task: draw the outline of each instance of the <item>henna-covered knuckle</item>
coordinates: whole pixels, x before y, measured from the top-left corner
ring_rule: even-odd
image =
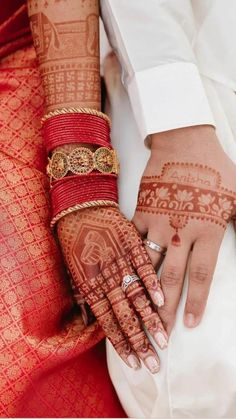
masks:
[[[136,282],[129,287],[131,289],[127,293],[128,298],[131,300],[134,306],[142,321],[146,328],[153,337],[161,349],[167,346],[168,337],[161,322],[160,318],[156,312],[154,312],[150,299],[148,298],[144,289],[139,286]]]
[[[153,266],[147,253],[143,245],[139,245],[132,248],[130,252],[132,262],[140,278],[143,282],[154,304],[160,307],[164,304],[164,297],[163,293],[161,289],[161,285]]]
[[[158,372],[159,368],[159,362],[157,356],[146,335],[142,329],[138,318],[132,308],[128,300],[124,300],[119,302],[119,304],[113,304],[113,308],[122,330],[123,330],[124,334],[128,337],[129,341],[137,354],[144,362],[153,373]],[[150,360],[147,363],[147,358]]]
[[[91,308],[99,323],[103,329],[106,335],[111,341],[113,345],[121,346],[124,347],[124,341],[128,349],[129,345],[124,336],[120,328],[116,318],[109,303],[107,299],[94,304],[91,304]]]
[[[140,358],[151,372],[152,373],[154,374],[158,372],[160,368],[160,364],[159,359],[155,351],[145,334],[140,334],[132,338],[132,345]]]
[[[145,316],[152,314],[153,310],[152,309],[151,302],[147,297],[145,292],[143,288],[136,283],[137,284],[133,283],[135,284],[130,285],[127,291],[127,296],[129,299],[133,304],[136,310],[140,315],[142,319],[145,319]]]
[[[145,279],[145,285],[148,290],[153,292],[159,289],[160,289],[160,282],[156,274],[149,274]]]
[[[163,271],[161,275],[161,282],[162,286],[169,287],[173,287],[180,286],[182,282],[183,276],[182,270],[177,266],[173,265],[174,266],[171,265],[164,267]]]
[[[190,281],[198,284],[202,284],[209,283],[211,279],[211,274],[210,270],[208,266],[204,264],[198,264],[200,265],[193,266],[190,272]]]
[[[153,335],[157,332],[164,329],[163,328],[163,327],[160,319],[157,313],[152,313],[152,314],[144,316],[143,320],[148,331]]]
[[[131,345],[127,341],[120,328],[112,310],[109,306],[109,303],[105,300],[103,306],[102,310],[102,304],[92,305],[91,307],[97,319],[105,334],[108,338],[116,350],[119,355],[128,366],[132,368],[137,369],[140,367],[140,363],[136,355],[133,351]]]
[[[125,255],[117,258],[117,260],[111,263],[106,265],[102,270],[102,276],[99,282],[102,288],[106,294],[110,296],[109,298],[112,298],[112,291],[115,290],[121,295],[121,298],[123,298],[123,292],[121,289],[123,278],[128,275],[133,275],[134,273],[132,267],[130,263],[129,255]]]
[[[153,266],[147,253],[143,245],[137,245],[139,246],[134,246],[130,251],[131,262],[132,262],[138,274],[145,284],[146,287],[149,287],[155,289],[160,285],[158,278]]]
[[[144,268],[148,265],[150,265],[151,268],[154,273],[154,269],[152,266],[151,261],[149,257],[141,240],[139,240],[139,242],[130,249],[130,252],[131,258],[135,265],[141,269],[143,266]]]
[[[122,330],[125,334],[127,336],[132,339],[132,336],[136,336],[138,334],[142,331],[140,322],[132,307],[127,299],[124,300],[117,303],[114,302],[113,307],[114,312],[118,320]]]

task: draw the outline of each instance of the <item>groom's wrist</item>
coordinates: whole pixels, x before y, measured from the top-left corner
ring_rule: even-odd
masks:
[[[199,148],[199,150],[202,148],[209,147],[209,145],[214,144],[217,140],[214,127],[210,125],[200,125],[198,126],[194,126],[181,128],[158,133],[152,134],[151,137],[151,153],[154,154],[168,151],[171,155],[172,154],[178,153],[180,149],[184,154],[193,149]]]

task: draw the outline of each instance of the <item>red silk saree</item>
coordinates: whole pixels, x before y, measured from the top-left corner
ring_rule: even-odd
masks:
[[[103,335],[96,323],[85,327],[79,314],[74,310],[75,306],[70,287],[66,277],[60,252],[49,228],[48,182],[45,174],[46,156],[42,142],[40,121],[43,111],[44,98],[28,24],[26,5],[22,0],[2,1],[0,16],[0,208],[0,338],[0,417],[125,417],[109,378],[106,365]]]

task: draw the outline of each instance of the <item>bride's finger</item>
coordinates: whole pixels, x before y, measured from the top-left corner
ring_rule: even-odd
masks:
[[[155,304],[159,307],[163,306],[164,302],[164,295],[162,291],[160,282],[151,261],[149,256],[146,251],[143,245],[140,244],[133,247],[130,252],[130,256],[132,264],[141,280],[142,280],[154,304]]]
[[[90,307],[99,324],[103,330],[105,335],[110,341],[119,355],[128,366],[134,369],[138,369],[141,365],[140,360],[128,341],[121,328],[113,311],[112,307],[107,297],[99,284],[105,281],[101,274],[98,275],[86,280],[80,280],[79,288],[87,303]],[[79,273],[75,267],[71,269],[73,273],[72,277],[74,282],[78,279]]]
[[[132,303],[136,311],[139,315],[148,332],[149,332],[159,347],[163,349],[167,347],[168,341],[168,336],[163,326],[160,318],[156,311],[154,310],[150,300],[147,296],[147,294],[144,288],[139,281],[135,281],[128,286],[126,292],[127,297]]]
[[[160,318],[153,306],[152,302],[143,284],[143,281],[141,281],[127,257],[122,257],[113,263],[113,273],[114,271],[114,266],[117,266],[117,272],[120,272],[120,287],[123,291],[125,297],[131,302],[134,309],[145,326],[147,330],[155,340],[158,346],[162,349],[167,346],[168,338],[167,334],[165,331]],[[135,253],[137,257],[137,249]],[[139,250],[139,258],[141,254]],[[154,275],[156,279],[157,278],[155,273]],[[128,325],[129,320],[127,320]],[[131,310],[130,313],[132,315]]]
[[[113,262],[103,269],[103,281],[100,275],[100,285],[109,300],[120,327],[132,347],[138,356],[144,363],[151,373],[156,373],[159,371],[160,365],[159,359],[154,348],[150,342],[144,330],[139,318],[121,286],[124,278],[128,276],[130,272],[129,264],[125,257],[121,258],[120,257],[118,262]]]
[[[140,361],[137,355],[127,340],[127,339],[123,333],[111,306],[110,302],[104,294],[99,286],[99,274],[98,277],[94,278],[90,280],[90,284],[86,284],[86,286],[89,291],[85,297],[85,298],[96,318],[99,324],[102,328],[106,336],[110,341],[116,350],[119,355],[128,366],[136,370],[141,367]],[[104,281],[104,278],[101,279]]]

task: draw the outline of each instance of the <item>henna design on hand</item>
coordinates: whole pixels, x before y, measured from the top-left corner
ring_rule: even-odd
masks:
[[[155,373],[159,368],[159,362],[154,350],[142,328],[140,318],[161,348],[167,345],[167,335],[141,281],[137,281],[129,286],[125,294],[120,286],[125,275],[132,274],[139,271],[145,279],[145,285],[150,293],[157,293],[160,300],[163,296],[158,279],[143,246],[142,242],[133,224],[129,222],[114,208],[103,208],[99,207],[85,210],[66,216],[58,222],[58,233],[64,256],[73,279],[101,325],[106,335],[110,340],[123,360],[130,365],[139,365],[135,354]]]
[[[94,265],[98,264],[102,267],[105,260],[107,264],[115,258],[115,254],[112,248],[107,245],[101,234],[95,231],[89,231],[84,241],[85,245],[81,254],[81,263],[88,265]]]
[[[189,219],[209,221],[225,229],[229,221],[235,212],[236,204],[236,193],[221,186],[221,177],[219,173],[209,167],[197,164],[181,163],[169,163],[164,165],[160,176],[144,176],[141,183],[138,198],[137,211],[158,214],[168,215],[170,226],[176,231],[172,238],[172,244],[178,247],[181,243],[179,230],[183,229],[188,223]]]

